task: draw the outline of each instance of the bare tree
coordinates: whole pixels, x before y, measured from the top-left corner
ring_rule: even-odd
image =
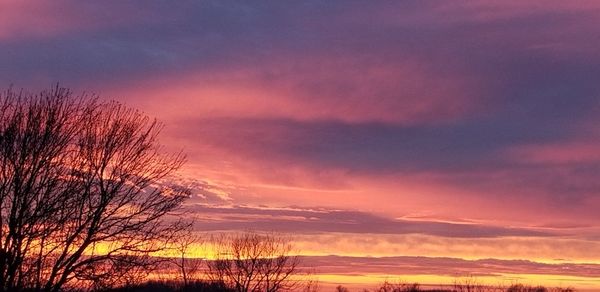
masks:
[[[465,278],[455,280],[453,287],[456,292],[484,292],[493,291],[494,287],[488,286],[478,283],[479,282],[475,278],[470,276]]]
[[[258,291],[273,292],[294,289],[299,283],[299,279],[295,279],[301,272],[299,268],[299,258],[290,254],[292,250],[291,246],[285,238],[271,234],[244,233],[237,235],[220,237],[216,242],[217,259],[207,262],[209,279],[222,282],[240,292]]]
[[[184,160],[182,154],[164,155],[156,138],[162,125],[140,113],[115,102],[100,102],[96,98],[74,97],[69,90],[57,87],[34,95],[8,90],[0,96],[0,287],[5,291],[32,289],[39,291],[56,291],[69,284],[85,285],[91,288],[101,288],[119,281],[129,281],[133,271],[152,267],[151,253],[162,249],[180,227],[176,220],[167,220],[167,215],[176,210],[188,195],[185,189],[164,186],[157,183],[181,166]]]
[[[190,254],[194,248],[198,248],[198,246],[202,241],[200,237],[196,235],[189,229],[184,229],[181,235],[177,236],[177,240],[173,243],[176,256],[171,259],[172,262],[180,272],[183,285],[186,287],[190,284],[190,280],[195,280],[197,275],[202,267],[202,259],[195,258]]]
[[[304,292],[318,292],[320,289],[320,287],[318,279],[311,278],[307,278],[303,286],[300,290]]]

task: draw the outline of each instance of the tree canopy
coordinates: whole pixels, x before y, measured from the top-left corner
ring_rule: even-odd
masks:
[[[10,89],[0,94],[0,286],[5,291],[17,291],[27,289],[42,291],[57,291],[66,285],[80,285],[92,288],[99,288],[126,281],[133,275],[132,271],[147,268],[152,262],[151,253],[160,250],[180,227],[177,220],[167,218],[169,214],[176,210],[188,195],[185,189],[159,183],[183,164],[185,158],[181,153],[165,154],[157,140],[162,125],[138,111],[116,102],[105,102],[91,96],[75,96],[70,90],[58,86],[35,95]]]

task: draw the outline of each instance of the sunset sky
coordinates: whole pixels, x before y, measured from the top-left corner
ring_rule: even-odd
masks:
[[[161,139],[167,151],[185,151],[189,161],[173,181],[192,187],[194,195],[186,204],[198,232],[237,230],[274,231],[293,235],[295,247],[317,271],[322,282],[369,286],[387,279],[426,283],[451,283],[458,277],[473,276],[488,284],[522,282],[600,290],[600,1],[165,1],[38,1],[0,0],[0,86],[38,91],[59,82],[77,93],[88,92],[135,107],[165,123]]]

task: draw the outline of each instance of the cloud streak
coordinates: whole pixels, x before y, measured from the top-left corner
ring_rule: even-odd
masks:
[[[237,206],[223,207],[217,207],[206,205],[196,205],[189,208],[192,212],[201,215],[195,223],[197,229],[206,231],[225,230],[255,230],[289,232],[328,232],[386,234],[423,234],[450,237],[467,238],[481,238],[511,236],[553,236],[548,232],[531,229],[499,227],[495,226],[487,226],[476,224],[407,220],[386,218],[362,212],[353,211],[318,209],[276,208],[264,208]]]
[[[537,274],[575,276],[594,278],[600,277],[600,264],[549,264],[523,260],[503,260],[493,259],[467,260],[455,258],[409,257],[385,257],[381,258],[367,257],[355,257],[324,256],[320,257],[306,257],[306,264],[322,267],[320,273],[335,274],[349,273],[347,267],[351,266],[356,268],[351,272],[359,274],[387,274],[394,275],[425,274],[442,275],[456,277],[481,276],[479,277],[492,276],[499,277],[504,274]]]

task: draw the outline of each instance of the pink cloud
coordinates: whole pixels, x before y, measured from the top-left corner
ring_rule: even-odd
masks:
[[[525,163],[529,163],[553,165],[565,165],[577,163],[589,163],[600,162],[600,150],[596,142],[573,141],[571,142],[561,142],[549,144],[526,145],[518,146],[508,150],[508,156],[517,161]]]
[[[113,5],[100,5],[100,3],[65,0],[58,0],[49,2],[37,1],[3,0],[0,4],[0,39],[4,42],[16,42],[34,39],[45,39],[50,40],[65,37],[73,37],[85,33],[89,34],[108,29],[121,27],[122,28],[134,26],[143,23],[149,24],[168,17],[168,12],[158,17],[151,15],[151,10],[146,6],[137,6],[133,3],[127,3],[120,1],[111,1]]]
[[[179,80],[157,80],[152,78],[138,81],[138,85],[111,89],[108,94],[114,96],[127,96],[131,102],[151,112],[160,112],[163,119],[168,121],[195,118],[236,117],[284,118],[307,121],[314,120],[338,120],[352,123],[359,122],[385,122],[405,124],[440,123],[450,122],[476,112],[480,108],[476,101],[481,88],[477,78],[457,71],[443,72],[426,60],[407,55],[400,63],[391,63],[383,57],[379,58],[344,55],[294,56],[281,55],[257,67],[247,64],[205,73],[190,72],[187,76],[178,76]]]

